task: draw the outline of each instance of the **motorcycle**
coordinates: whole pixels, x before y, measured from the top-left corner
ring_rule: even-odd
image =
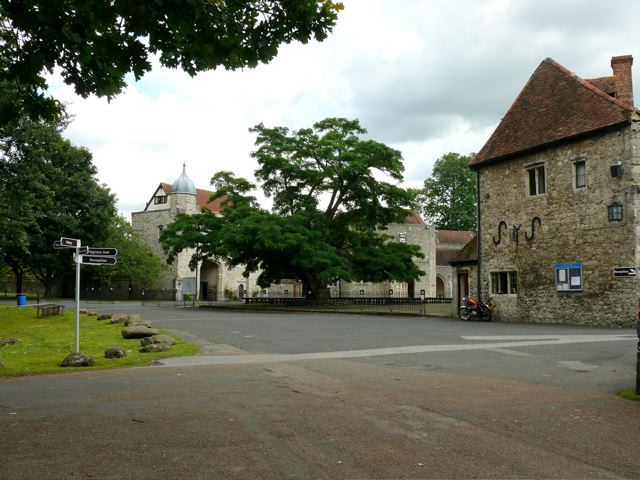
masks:
[[[494,306],[492,299],[488,297],[485,301],[481,302],[471,297],[463,297],[463,304],[459,307],[458,316],[461,320],[467,321],[474,317],[481,321],[491,321],[492,313]]]

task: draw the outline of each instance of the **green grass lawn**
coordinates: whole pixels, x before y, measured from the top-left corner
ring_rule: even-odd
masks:
[[[640,395],[636,395],[635,390],[636,389],[627,389],[629,390],[624,390],[620,392],[618,392],[618,395],[623,398],[630,399],[628,400],[640,401]]]
[[[96,316],[80,315],[80,351],[95,358],[95,367],[60,367],[62,360],[70,353],[75,352],[75,311],[65,312],[63,316],[56,316],[45,318],[37,318],[35,307],[0,306],[0,344],[9,339],[18,339],[20,344],[0,346],[0,363],[5,366],[0,368],[0,376],[8,376],[66,372],[78,370],[91,370],[146,365],[156,359],[195,354],[198,350],[198,346],[176,337],[177,343],[171,347],[169,351],[154,353],[139,353],[140,339],[124,339],[121,334],[123,324],[111,324],[109,320],[97,321]],[[104,350],[111,346],[119,346],[127,351],[127,356],[119,359],[104,359]]]

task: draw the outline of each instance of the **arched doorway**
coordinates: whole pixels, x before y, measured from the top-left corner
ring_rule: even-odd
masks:
[[[445,296],[445,286],[444,281],[441,276],[436,276],[436,296],[440,298],[444,298]]]
[[[217,287],[219,272],[219,265],[213,262],[205,261],[200,268],[200,300],[217,300]]]

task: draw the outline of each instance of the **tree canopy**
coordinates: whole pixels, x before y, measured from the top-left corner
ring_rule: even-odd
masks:
[[[224,209],[220,218],[207,210],[195,215],[182,215],[164,230],[162,240],[171,258],[186,248],[196,248],[196,260],[211,259],[225,262],[231,266],[244,266],[246,274],[259,271],[258,283],[264,287],[286,278],[302,280],[312,296],[317,295],[331,282],[337,279],[380,282],[385,280],[410,281],[424,274],[412,260],[423,255],[418,246],[396,242],[383,231],[389,223],[405,221],[412,206],[412,194],[398,185],[402,178],[403,167],[401,153],[374,140],[363,138],[367,131],[357,121],[340,118],[328,118],[308,128],[291,132],[285,127],[268,128],[261,124],[251,130],[257,134],[256,149],[252,154],[260,166],[255,174],[264,193],[273,199],[272,211],[261,209],[250,193],[255,186],[247,180],[234,177],[231,172],[218,172],[212,179],[216,198],[225,197]]]
[[[96,172],[90,151],[75,146],[61,136],[60,130],[64,125],[38,122],[23,119],[15,123],[4,125],[0,130],[0,233],[0,260],[12,268],[18,282],[17,291],[21,290],[20,282],[24,272],[30,271],[43,283],[47,295],[55,279],[64,275],[73,264],[70,255],[62,255],[52,248],[52,243],[63,235],[81,239],[88,244],[100,242],[106,234],[106,226],[110,224],[115,214],[114,198],[107,187],[100,185],[95,177]]]
[[[60,105],[44,93],[47,87],[46,73],[59,69],[65,82],[74,86],[77,94],[84,97],[93,94],[110,98],[122,91],[126,84],[125,76],[131,73],[137,81],[152,68],[151,57],[157,57],[161,65],[171,68],[180,68],[192,76],[199,72],[220,67],[227,69],[251,68],[270,61],[276,56],[280,45],[296,41],[305,43],[312,39],[322,41],[331,32],[342,4],[327,0],[166,0],[144,1],[70,0],[61,1],[41,0],[22,1],[0,0],[0,82],[9,82],[20,94],[10,102],[0,101],[0,120],[16,115],[20,109],[34,116],[49,118],[59,110]]]
[[[159,276],[167,264],[155,255],[150,247],[142,242],[139,234],[124,217],[117,215],[106,230],[106,237],[102,246],[118,249],[117,262],[114,266],[91,268],[84,284],[90,282],[100,286],[109,286],[115,281],[128,281],[129,285],[134,285],[140,287],[151,285]]]
[[[417,201],[421,212],[429,223],[433,223],[437,229],[450,230],[467,230],[476,231],[476,174],[467,166],[475,154],[463,155],[456,153],[448,153],[439,158],[433,167],[432,176],[424,181],[423,188],[417,191]]]

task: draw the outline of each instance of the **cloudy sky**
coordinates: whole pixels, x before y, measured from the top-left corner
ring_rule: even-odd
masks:
[[[192,78],[182,72],[158,67],[138,82],[130,81],[126,92],[110,102],[97,98],[81,99],[57,79],[52,82],[52,94],[68,104],[68,110],[76,118],[64,134],[76,144],[92,150],[100,181],[106,183],[117,196],[122,214],[143,209],[159,182],[174,182],[186,161],[188,174],[199,188],[208,188],[211,175],[220,170],[229,170],[250,179],[257,165],[250,156],[255,138],[247,130],[260,121],[267,126],[307,127],[324,118],[334,116],[359,119],[372,138],[401,150],[405,161],[405,186],[420,186],[439,157],[450,151],[465,154],[479,150],[539,63],[548,56],[584,78],[611,75],[610,57],[629,53],[635,56],[636,98],[640,81],[640,42],[637,30],[640,2],[628,0],[510,0],[343,0],[345,7],[331,36],[322,43],[285,45],[273,62],[250,71],[208,71]]]

